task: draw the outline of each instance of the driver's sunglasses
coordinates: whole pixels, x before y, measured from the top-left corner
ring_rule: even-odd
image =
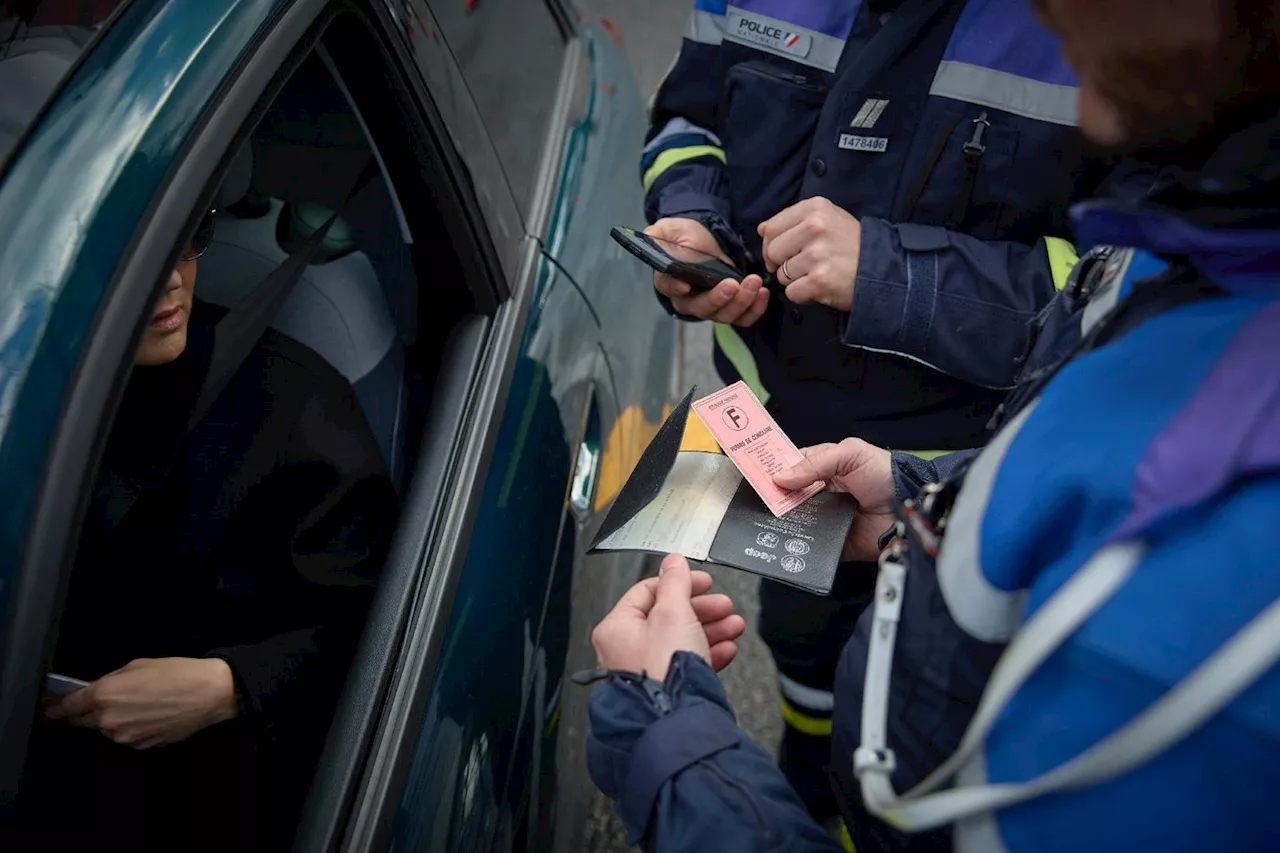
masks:
[[[192,237],[182,254],[180,260],[184,262],[194,261],[202,256],[208,249],[213,239],[215,231],[215,223],[214,210],[209,210],[201,219]]]

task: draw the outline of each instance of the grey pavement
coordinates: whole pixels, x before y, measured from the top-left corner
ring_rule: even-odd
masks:
[[[715,571],[715,590],[729,594],[748,623],[748,632],[740,643],[739,657],[721,676],[742,728],[772,753],[781,738],[782,720],[776,695],[775,672],[768,651],[754,630],[758,608],[756,576],[726,569]],[[641,93],[647,98],[673,63],[693,0],[578,0],[577,5],[585,14],[606,17],[621,30],[624,45],[640,85]],[[684,389],[696,384],[702,394],[722,386],[711,363],[712,342],[710,325],[681,323],[678,327],[680,354],[678,384]],[[590,853],[621,853],[630,849],[624,841],[624,832],[606,799],[597,794],[587,835],[586,850]]]

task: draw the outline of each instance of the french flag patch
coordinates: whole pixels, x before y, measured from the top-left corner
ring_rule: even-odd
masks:
[[[792,32],[793,33],[785,33],[783,40],[783,47],[788,48],[794,48],[799,42],[801,38],[801,34]]]

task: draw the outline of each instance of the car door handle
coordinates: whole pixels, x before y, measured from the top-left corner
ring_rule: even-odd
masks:
[[[569,507],[579,522],[584,523],[588,521],[592,512],[601,455],[601,445],[599,433],[599,418],[596,411],[595,394],[590,394],[585,428],[578,446],[569,492]]]

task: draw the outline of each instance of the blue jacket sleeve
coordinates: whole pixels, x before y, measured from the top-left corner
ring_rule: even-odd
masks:
[[[724,80],[719,48],[725,20],[724,12],[705,11],[695,2],[687,32],[674,65],[655,94],[640,167],[645,196],[646,217],[650,223],[664,217],[683,216],[697,219],[707,225],[735,264],[742,267],[743,245],[731,227],[732,213],[726,189],[724,166],[726,158],[717,131]]]
[[[1063,239],[1045,238],[1030,246],[1012,242],[985,241],[936,226],[893,224],[869,217],[862,220],[861,248],[853,303],[844,335],[845,345],[902,355],[973,384],[998,389],[1012,388],[1028,339],[1029,323],[1061,287],[1075,261],[1075,251]]]
[[[628,843],[663,853],[721,850],[749,853],[757,851],[840,851],[841,847],[812,820],[770,756],[739,728],[716,675],[699,656],[682,652],[674,656],[665,683],[630,681],[614,675],[591,696],[587,763],[594,783],[611,799],[627,831]]]
[[[917,497],[922,487],[927,484],[942,482],[961,466],[969,463],[980,452],[979,448],[949,453],[927,460],[905,452],[897,451],[892,452],[892,472],[894,479],[896,496],[900,501]]]

